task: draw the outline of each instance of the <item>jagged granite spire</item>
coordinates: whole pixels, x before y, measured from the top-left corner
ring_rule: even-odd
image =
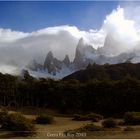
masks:
[[[64,64],[68,67],[70,64],[70,60],[68,55],[66,55],[63,61]]]
[[[75,56],[74,61],[75,64],[77,65],[81,65],[82,53],[81,51],[84,46],[84,42],[83,38],[80,38],[80,39],[76,48]]]
[[[93,56],[94,58],[94,54],[95,56],[96,50],[90,45],[89,45],[86,43],[85,42],[83,38],[80,38],[80,39],[76,48],[76,51],[74,61],[73,61],[77,69],[78,68],[79,69],[84,68],[88,65],[92,58]]]
[[[53,53],[50,51],[49,51],[44,62],[44,68],[51,64],[53,62],[54,56],[53,58]]]
[[[50,74],[52,71],[54,71],[55,68],[53,63],[54,61],[53,53],[50,51],[49,51],[44,62],[44,69],[47,69]]]
[[[52,52],[51,51],[47,54],[44,64],[44,70],[48,70],[48,73],[50,73],[54,75],[56,75],[57,71],[58,73],[59,71],[60,70],[62,66],[61,65],[62,62],[58,60],[58,59],[54,57]]]

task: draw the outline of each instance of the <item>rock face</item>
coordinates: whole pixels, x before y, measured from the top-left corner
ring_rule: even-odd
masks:
[[[52,52],[50,51],[47,55],[45,59],[44,64],[39,64],[34,60],[32,64],[32,65],[29,66],[30,69],[34,71],[38,71],[39,70],[47,72],[52,75],[55,76],[61,73],[61,77],[64,77],[62,76],[65,72],[65,76],[74,72],[81,69],[85,69],[89,64],[94,64],[92,63],[100,64],[100,65],[108,63],[110,64],[114,64],[127,62],[131,62],[136,61],[136,57],[137,59],[138,57],[135,52],[127,53],[122,53],[118,55],[112,56],[107,55],[107,52],[104,51],[108,49],[107,48],[111,51],[114,52],[114,50],[109,49],[110,45],[112,45],[113,44],[109,44],[110,37],[108,35],[105,40],[105,43],[103,47],[102,48],[94,49],[92,46],[85,43],[83,38],[80,39],[77,45],[75,53],[75,57],[73,61],[71,63],[68,55],[65,56],[64,60],[61,61],[54,57]],[[114,49],[113,47],[112,49]],[[110,53],[112,52],[108,52]]]
[[[64,65],[65,64],[68,68],[70,64],[70,60],[68,55],[66,55],[63,61]]]
[[[53,53],[50,51],[47,55],[44,62],[44,69],[47,68],[51,67],[52,64],[53,66],[54,56],[53,58]]]
[[[84,42],[83,38],[81,38],[78,43],[77,47],[76,48],[75,58],[73,62],[75,67],[77,68],[75,69],[80,69],[86,67],[87,65],[87,64],[91,63],[92,56],[93,58],[94,56],[96,52],[96,51],[92,46],[85,43]]]
[[[61,70],[61,63],[63,63],[55,58],[54,57],[52,52],[50,51],[47,55],[43,66],[45,71],[46,69],[48,72],[49,73],[55,75],[57,75],[55,74]]]
[[[57,74],[55,73],[59,73],[63,68],[69,68],[69,67],[71,63],[68,55],[66,55],[63,61],[61,61],[54,57],[52,52],[50,51],[47,55],[45,61],[44,62],[43,69],[48,71],[48,73],[55,75]]]

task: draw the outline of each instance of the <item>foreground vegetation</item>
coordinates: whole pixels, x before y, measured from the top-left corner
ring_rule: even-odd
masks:
[[[103,116],[99,114],[94,113],[90,113],[90,114],[83,115],[77,114],[75,114],[73,120],[80,121],[90,121],[97,122],[103,119]]]
[[[84,114],[76,114],[81,117],[89,118],[89,116],[93,118],[99,117],[101,119],[97,122],[90,120],[73,120],[72,117],[56,116],[58,117],[51,116],[46,113],[48,111],[45,109],[43,109],[44,113],[33,115],[27,115],[27,112],[32,109],[27,107],[25,112],[20,113],[21,109],[20,111],[9,111],[3,110],[5,111],[0,111],[0,134],[1,132],[0,138],[138,138],[140,137],[139,133],[140,127],[140,125],[134,125],[130,124],[130,125],[124,123],[126,118],[127,113],[128,115],[132,114],[134,118],[139,117],[139,113],[137,112],[133,112],[125,113],[124,117],[120,119],[114,118],[103,118],[103,116],[98,114],[93,113],[82,115]],[[32,111],[36,112],[35,107]],[[134,119],[129,119],[130,122]],[[120,122],[124,122],[121,125]],[[38,122],[34,120],[39,120]],[[73,117],[75,118],[75,114]],[[54,122],[55,119],[55,123],[52,122]]]
[[[140,82],[139,77],[133,77],[129,74],[122,78],[118,80],[114,80],[111,78],[107,78],[106,76],[102,76],[102,79],[91,79],[83,83],[75,79],[65,80],[60,80],[46,79],[42,78],[38,79],[32,78],[26,70],[23,77],[19,77],[13,76],[6,74],[7,75],[0,74],[0,105],[5,106],[13,106],[17,107],[30,106],[48,108],[56,109],[61,113],[72,113],[70,114],[79,113],[88,113],[93,112],[112,117],[115,116],[121,116],[126,112],[131,111],[140,112]]]
[[[19,77],[6,74],[5,75],[0,73],[0,106],[19,108],[26,107],[34,107],[36,111],[36,108],[40,108],[54,110],[61,116],[60,122],[57,117],[53,117],[52,114],[42,113],[37,112],[32,120],[28,119],[24,114],[16,113],[10,113],[6,111],[0,112],[0,130],[9,131],[16,135],[25,136],[30,136],[34,134],[39,131],[43,132],[47,132],[53,128],[57,131],[62,128],[63,130],[62,132],[66,132],[64,129],[65,127],[69,126],[69,128],[73,128],[72,132],[87,132],[88,134],[93,136],[93,132],[95,132],[94,134],[96,137],[97,132],[102,134],[105,133],[109,130],[108,134],[112,134],[112,137],[115,131],[112,133],[112,130],[118,130],[124,133],[131,132],[135,133],[140,124],[140,75],[137,68],[140,64],[127,64],[127,70],[126,68],[126,64],[116,65],[110,66],[108,65],[100,66],[94,64],[93,66],[88,66],[85,71],[89,73],[85,75],[88,77],[82,80],[82,75],[78,79],[76,74],[72,79],[67,77],[61,80],[46,79],[44,78],[36,79],[29,75],[28,71],[24,71],[23,77]],[[72,117],[70,118],[61,118],[62,115]],[[45,128],[42,130],[38,130],[38,127]],[[96,76],[90,76],[90,74],[94,75]],[[123,71],[125,73],[120,73]]]
[[[33,135],[35,132],[35,128],[34,124],[31,124],[33,123],[22,115],[23,114],[17,113],[8,113],[8,111],[4,110],[3,109],[0,113],[0,123],[1,127],[0,129],[7,131],[10,131],[16,135],[24,136]]]
[[[35,123],[40,124],[50,124],[54,123],[54,118],[51,116],[43,115],[39,115],[39,117],[38,115],[34,121]]]

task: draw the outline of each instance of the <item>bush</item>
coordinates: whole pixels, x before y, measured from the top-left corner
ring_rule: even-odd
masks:
[[[129,127],[124,128],[124,131],[135,131],[135,129],[131,127],[127,126]]]
[[[88,121],[89,119],[87,116],[75,114],[73,120],[80,121]]]
[[[100,126],[97,126],[91,123],[92,124],[88,124],[78,129],[80,131],[100,131],[104,129]]]
[[[73,120],[80,121],[92,121],[97,122],[102,119],[103,119],[103,116],[99,115],[100,114],[91,113],[90,114],[84,115],[75,114]]]
[[[8,111],[6,109],[2,109],[0,112],[0,123],[1,125],[4,121],[5,122],[6,119],[8,115]]]
[[[82,115],[76,114],[74,114],[73,120],[78,120],[76,121],[80,120],[81,116]]]
[[[139,125],[140,123],[140,112],[126,112],[124,116],[124,121],[126,125]]]
[[[35,122],[38,124],[52,124],[54,122],[54,118],[52,116],[41,115],[37,117],[36,116]]]
[[[112,118],[109,118],[107,119],[102,122],[102,125],[106,128],[116,128],[117,126],[117,121],[116,120]]]
[[[5,115],[5,113],[3,117],[5,117],[3,120],[3,122],[1,122],[2,127],[1,128],[6,130],[11,131],[17,135],[30,135],[34,133],[35,132],[34,125],[27,119],[22,115],[19,113],[15,113],[13,114],[9,114]]]
[[[122,120],[118,122],[118,125],[122,125],[121,126],[125,125],[125,122]]]
[[[93,113],[88,114],[87,116],[89,119],[90,120],[97,122],[98,122],[98,121],[103,119],[103,116],[99,114]]]
[[[77,132],[81,132],[94,131],[101,131],[104,129],[100,126],[97,126],[91,123],[92,124],[88,124],[77,129],[72,130],[68,130],[63,133],[66,133],[67,136],[67,133],[72,134],[76,134]]]

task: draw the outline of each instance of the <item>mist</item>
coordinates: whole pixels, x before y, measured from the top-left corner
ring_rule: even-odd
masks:
[[[13,31],[10,29],[0,29],[0,72],[13,74],[25,67],[34,59],[39,63],[43,63],[46,56],[49,51],[52,51],[55,57],[61,60],[64,59],[65,55],[68,54],[72,62],[74,58],[76,46],[78,42],[82,36],[85,42],[91,45],[96,49],[99,47],[103,47],[104,51],[104,55],[111,56],[115,56],[120,54],[124,52],[130,52],[136,49],[139,49],[140,45],[140,17],[139,12],[140,6],[132,5],[134,4],[123,7],[118,6],[118,8],[113,10],[109,15],[107,15],[100,29],[91,29],[88,31],[81,30],[74,26],[65,25],[53,27],[49,27],[28,33],[17,31]],[[134,13],[132,12],[134,8]]]

